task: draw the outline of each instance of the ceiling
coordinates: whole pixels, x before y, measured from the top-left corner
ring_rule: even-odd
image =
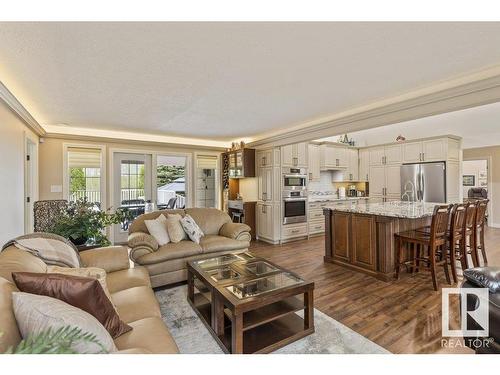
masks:
[[[353,138],[357,146],[367,146],[395,142],[397,135],[403,135],[407,140],[451,134],[462,137],[463,145],[463,149],[472,148],[494,146],[500,145],[500,103],[493,103],[495,104],[486,105],[458,111],[432,116],[410,121],[403,122],[356,132],[349,133],[348,137]],[[320,141],[338,141],[338,136],[321,139]]]
[[[277,130],[307,122],[447,79],[500,64],[500,23],[469,23],[0,23],[0,79],[12,92],[42,126],[59,124],[86,129],[104,129],[225,141],[240,139],[255,140]]]

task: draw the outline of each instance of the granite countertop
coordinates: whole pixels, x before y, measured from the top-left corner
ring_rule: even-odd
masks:
[[[415,219],[432,216],[436,203],[409,202],[397,201],[377,203],[364,200],[359,200],[355,201],[351,201],[334,203],[323,208],[328,210],[366,214],[380,216]]]
[[[309,196],[309,202],[320,202],[339,201],[350,201],[364,199],[368,199],[368,197],[350,197],[340,198],[336,196],[324,196],[318,195],[320,196]]]

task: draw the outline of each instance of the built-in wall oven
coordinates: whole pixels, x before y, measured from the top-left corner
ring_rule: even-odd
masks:
[[[283,200],[282,204],[283,210],[283,224],[301,223],[307,221],[307,173],[305,169],[301,168],[283,168],[283,191],[282,196]]]

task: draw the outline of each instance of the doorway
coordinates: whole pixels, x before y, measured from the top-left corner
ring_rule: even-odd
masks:
[[[492,211],[491,207],[493,206],[492,197],[493,197],[489,164],[489,159],[486,158],[482,159],[472,159],[464,160],[462,168],[463,172],[463,180],[462,187],[464,200],[468,198],[486,198],[490,200],[487,210],[488,210],[488,223],[494,223],[493,219],[491,215]]]
[[[181,209],[186,207],[189,196],[189,189],[187,173],[188,156],[168,155],[156,155],[156,201],[158,209],[170,209],[177,208]]]
[[[151,174],[152,156],[147,154],[123,153],[117,152],[113,154],[113,205],[115,209],[121,208],[126,209],[130,212],[130,219],[120,224],[114,225],[113,232],[113,243],[123,243],[127,241],[129,224],[138,216],[144,213],[144,208],[145,202],[152,199]]]

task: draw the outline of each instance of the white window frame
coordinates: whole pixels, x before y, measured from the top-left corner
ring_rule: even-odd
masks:
[[[68,149],[73,148],[82,148],[94,150],[99,150],[101,154],[100,167],[101,168],[100,173],[101,174],[100,179],[101,207],[102,211],[107,209],[107,188],[106,180],[107,182],[106,146],[101,144],[96,145],[92,144],[63,143],[63,199],[70,201],[69,200],[69,188],[68,153]]]
[[[215,207],[220,210],[222,209],[222,163],[222,153],[214,151],[201,151],[197,152],[194,152],[193,163],[192,167],[193,169],[193,173],[196,173],[197,167],[197,156],[217,156],[217,172],[215,178],[215,200],[216,202]],[[193,179],[193,198],[193,202],[197,202],[197,193],[196,184]],[[198,176],[193,175],[194,180]]]

